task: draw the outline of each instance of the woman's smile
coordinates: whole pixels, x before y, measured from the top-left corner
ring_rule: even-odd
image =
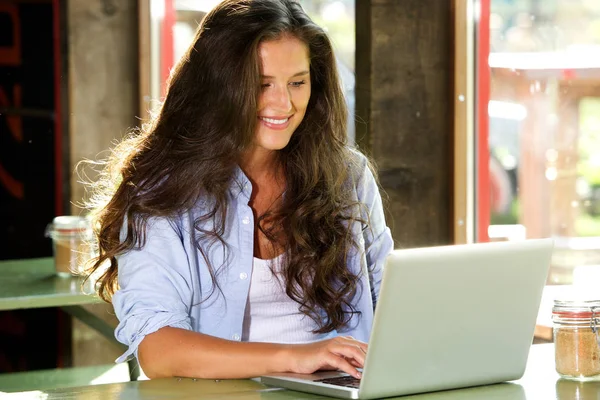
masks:
[[[283,130],[287,128],[290,124],[293,115],[286,117],[258,117],[262,124],[270,129],[277,130]]]

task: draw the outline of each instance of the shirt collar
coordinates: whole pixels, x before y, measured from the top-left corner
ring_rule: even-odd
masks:
[[[232,196],[236,197],[241,194],[249,201],[252,191],[252,184],[239,165],[236,164],[234,171],[233,178],[229,190]]]

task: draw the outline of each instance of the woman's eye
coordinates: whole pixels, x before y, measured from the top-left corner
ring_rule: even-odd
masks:
[[[305,84],[305,81],[303,80],[301,81],[291,82],[290,85],[294,87],[298,87]]]
[[[263,88],[263,89],[268,87],[271,85],[268,83],[263,83],[265,84],[261,84],[261,88]]]

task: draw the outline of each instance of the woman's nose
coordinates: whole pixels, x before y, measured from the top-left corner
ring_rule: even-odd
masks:
[[[280,111],[284,112],[288,112],[292,110],[292,100],[290,92],[288,86],[282,87],[274,87],[270,94],[269,99],[270,106]]]

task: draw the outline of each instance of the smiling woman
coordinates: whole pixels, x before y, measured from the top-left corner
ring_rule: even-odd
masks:
[[[284,371],[307,373],[322,369],[340,369],[358,377],[364,361],[385,258],[393,245],[384,217],[378,186],[368,159],[346,142],[346,110],[332,47],[326,33],[305,14],[298,2],[291,0],[225,0],[214,8],[202,22],[191,45],[172,73],[164,102],[154,121],[115,148],[91,204],[100,253],[90,273],[99,273],[99,295],[112,302],[120,322],[115,336],[129,347],[122,359],[135,355],[149,377],[184,376],[212,378],[239,378]]]
[[[292,36],[283,36],[282,38],[262,43],[258,48],[261,65],[262,88],[258,101],[258,115],[260,122],[257,128],[254,144],[256,151],[265,150],[269,151],[282,149],[287,145],[293,133],[303,120],[311,93],[309,51],[305,43]]]

